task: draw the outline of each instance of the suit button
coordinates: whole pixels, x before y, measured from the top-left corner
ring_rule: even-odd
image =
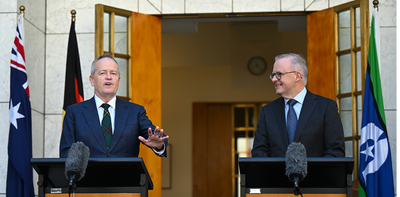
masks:
[[[109,157],[111,157],[111,154],[106,155]]]

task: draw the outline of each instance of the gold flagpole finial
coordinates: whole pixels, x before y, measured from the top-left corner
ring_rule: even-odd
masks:
[[[378,10],[379,5],[378,7],[379,1],[380,0],[374,0],[373,2],[374,8],[377,8]]]
[[[19,8],[20,10],[20,14],[23,14],[25,9],[25,8],[22,4]]]
[[[71,16],[72,14],[71,18],[72,16],[72,21],[75,21],[76,19],[76,10],[71,10]]]

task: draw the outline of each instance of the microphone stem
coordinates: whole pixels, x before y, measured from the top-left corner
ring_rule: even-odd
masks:
[[[72,174],[70,179],[69,186],[71,187],[74,183],[75,178],[75,174]]]
[[[76,184],[75,181],[75,174],[72,174],[70,178],[69,187],[68,185],[70,195],[72,192],[72,196],[75,197]]]
[[[299,177],[298,176],[294,176],[294,185],[297,189],[299,186]]]
[[[302,194],[300,190],[299,184],[299,180],[300,181],[298,176],[295,176],[294,179],[294,195],[297,197],[298,197],[299,193],[302,197]]]

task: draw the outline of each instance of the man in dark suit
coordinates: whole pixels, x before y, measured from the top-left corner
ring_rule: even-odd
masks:
[[[120,78],[119,67],[117,61],[109,54],[105,54],[95,59],[92,63],[90,81],[95,90],[95,96],[89,100],[73,105],[67,108],[63,123],[63,129],[60,144],[60,157],[67,157],[72,144],[79,141],[83,142],[90,150],[90,157],[137,157],[139,152],[139,146],[141,142],[153,150],[158,156],[166,156],[166,149],[168,136],[163,135],[163,129],[154,126],[147,116],[144,107],[139,105],[118,99],[116,95],[119,86]]]
[[[304,58],[297,54],[283,54],[275,58],[275,63],[270,78],[275,86],[276,92],[281,97],[266,105],[261,109],[254,140],[252,152],[252,157],[285,157],[288,145],[293,142],[300,142],[306,147],[307,157],[345,157],[344,133],[336,102],[330,99],[313,94],[306,89],[308,71],[306,62]]]

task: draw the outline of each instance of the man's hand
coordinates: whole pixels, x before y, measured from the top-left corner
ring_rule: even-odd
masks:
[[[162,137],[163,135],[163,129],[159,130],[159,129],[158,125],[153,132],[151,128],[148,129],[148,139],[146,139],[141,136],[138,137],[139,140],[144,144],[148,146],[156,149],[159,150],[163,149],[164,143],[163,143],[167,138],[168,140],[169,136]]]

